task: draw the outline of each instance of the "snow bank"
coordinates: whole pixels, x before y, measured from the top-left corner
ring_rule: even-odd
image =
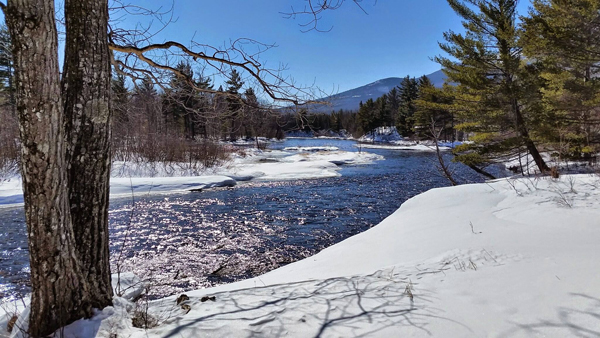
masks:
[[[436,150],[435,144],[430,142],[420,142],[420,143],[409,141],[397,141],[386,144],[372,144],[366,143],[356,144],[355,146],[360,148],[369,149],[379,149],[411,151],[426,152],[435,152]],[[447,151],[452,148],[446,146],[440,145],[439,148],[443,151]]]
[[[553,157],[549,152],[542,152],[541,155],[545,162],[550,168],[557,167],[559,172],[580,173],[588,173],[593,172],[598,169],[596,163],[584,160],[578,161],[567,161],[561,160],[557,157]],[[539,174],[540,172],[533,158],[530,154],[524,154],[512,157],[502,162],[507,169],[520,174],[522,172],[526,174],[533,175]]]
[[[110,198],[116,198],[154,194],[160,194],[183,193],[191,191],[199,191],[210,188],[233,186],[239,181],[260,180],[292,180],[326,178],[339,176],[340,165],[351,165],[370,164],[378,160],[383,160],[382,156],[376,154],[340,151],[335,147],[295,147],[285,151],[248,149],[241,153],[232,155],[230,161],[221,166],[208,169],[186,167],[185,163],[171,166],[133,163],[116,162],[113,167],[110,183]],[[0,183],[0,208],[23,205],[22,181],[18,177]]]
[[[118,197],[131,196],[132,193],[136,195],[174,193],[192,191],[200,191],[204,189],[216,187],[231,186],[236,185],[236,180],[226,176],[197,176],[195,177],[164,177],[142,178],[111,178],[110,183],[110,197]]]
[[[326,178],[339,176],[340,165],[351,165],[370,164],[375,161],[384,159],[384,157],[376,154],[341,151],[338,151],[336,147],[292,147],[287,150],[294,150],[294,152],[284,151],[274,151],[264,152],[260,154],[251,154],[243,159],[239,159],[236,164],[227,169],[220,170],[219,173],[232,177],[249,176],[256,180],[284,180],[307,179]]]
[[[286,151],[290,151],[307,152],[328,151],[335,151],[340,149],[338,147],[330,146],[320,146],[318,147],[287,147],[282,150]]]
[[[600,336],[600,277],[598,273],[600,226],[600,179],[596,175],[563,176],[560,180],[522,178],[431,190],[404,203],[399,210],[375,227],[324,250],[316,255],[255,278],[227,285],[187,293],[189,310],[176,304],[175,296],[152,302],[149,311],[161,322],[158,327],[147,330],[129,328],[118,335],[136,337],[212,336],[219,337],[280,336],[302,337],[309,336],[430,337],[540,337]],[[108,337],[109,328],[116,321],[124,328],[130,317],[117,306],[103,312],[120,311],[122,317],[113,315],[103,320],[97,337]]]
[[[400,141],[404,139],[398,132],[396,127],[379,127],[364,135],[358,139],[359,142],[384,143],[389,143],[393,141]]]

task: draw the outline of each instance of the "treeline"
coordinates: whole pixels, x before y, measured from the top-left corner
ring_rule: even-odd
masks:
[[[436,88],[426,79],[405,78],[400,86],[384,96],[361,104],[359,112],[359,120],[364,129],[369,130],[377,126],[396,125],[403,136],[462,139],[463,135],[470,140],[454,150],[455,159],[479,170],[490,164],[521,155],[529,155],[541,173],[551,169],[542,153],[548,153],[557,160],[595,160],[600,143],[600,2],[589,0],[554,1],[546,0],[534,0],[528,15],[518,16],[516,9],[517,1],[493,0],[448,0],[449,4],[462,19],[466,33],[446,32],[440,47],[446,54],[434,58],[442,67],[448,78],[443,88]]]
[[[175,73],[167,85],[163,85],[160,92],[155,87],[153,79],[147,78],[137,82],[132,90],[128,89],[126,78],[118,73],[112,81],[113,101],[113,151],[115,160],[126,160],[132,156],[140,156],[149,161],[188,161],[192,157],[205,160],[208,167],[223,152],[217,141],[235,141],[241,139],[250,140],[258,137],[275,138],[283,138],[283,131],[274,113],[261,104],[252,88],[241,90],[244,84],[238,72],[234,70],[230,73],[224,89],[221,85],[215,90],[209,78],[196,76],[188,63],[180,62],[175,69],[184,76]]]
[[[436,89],[427,76],[423,76],[419,79],[406,76],[401,82],[399,86],[392,88],[389,92],[374,100],[370,99],[365,102],[361,102],[358,113],[358,121],[361,129],[365,132],[371,131],[379,127],[396,127],[398,131],[403,137],[417,139],[429,138],[431,134],[431,117],[435,117],[435,129],[441,131],[441,137],[445,140],[455,140],[462,137],[461,133],[457,134],[453,127],[454,123],[453,115],[445,111],[432,112],[425,109],[420,102],[426,99],[433,99],[432,92]]]
[[[330,113],[309,113],[305,108],[296,113],[290,113],[282,114],[278,120],[278,122],[282,127],[285,133],[289,133],[293,134],[299,132],[306,134],[330,136],[334,135],[339,136],[360,136],[363,131],[358,122],[358,116],[356,112],[341,109]]]

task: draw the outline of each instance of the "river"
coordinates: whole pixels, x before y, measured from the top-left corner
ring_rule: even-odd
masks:
[[[243,182],[234,187],[210,189],[197,193],[149,196],[135,199],[112,199],[110,209],[110,234],[112,270],[131,271],[150,281],[149,294],[154,298],[168,295],[191,289],[202,288],[256,276],[281,266],[315,254],[324,248],[370,228],[392,213],[406,200],[429,189],[449,185],[448,181],[437,173],[435,154],[430,153],[366,148],[366,151],[382,155],[386,159],[373,164],[341,167],[341,177],[295,181]],[[29,291],[29,274],[25,224],[22,208],[0,209],[0,297],[17,297]],[[353,141],[322,139],[289,139],[284,142],[271,144],[272,148],[279,149],[290,146],[334,146],[343,150],[358,151]],[[455,176],[461,183],[482,182],[483,178],[462,165],[452,164]]]

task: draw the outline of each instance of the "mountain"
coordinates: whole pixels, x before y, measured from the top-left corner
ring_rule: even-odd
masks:
[[[394,77],[379,80],[369,84],[324,98],[322,100],[331,103],[326,105],[312,105],[308,108],[310,112],[321,113],[330,113],[341,109],[348,110],[358,110],[360,101],[364,102],[371,98],[375,100],[376,99],[384,94],[386,94],[394,87],[400,85],[402,78]],[[446,77],[442,70],[439,70],[427,76],[436,87],[441,87],[445,81]]]

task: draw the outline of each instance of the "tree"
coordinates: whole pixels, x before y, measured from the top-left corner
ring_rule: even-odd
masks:
[[[138,40],[129,40],[111,30],[109,37],[108,0],[64,0],[65,47],[62,80],[58,58],[58,39],[54,1],[44,0],[9,0],[7,4],[0,2],[11,38],[15,77],[15,94],[20,130],[24,197],[29,246],[32,292],[30,307],[29,334],[36,337],[49,335],[59,328],[78,319],[92,315],[92,308],[102,309],[112,303],[108,238],[108,201],[110,162],[111,80],[111,61],[119,73],[124,73],[136,80],[149,76],[156,81],[159,71],[168,71],[186,77],[168,63],[159,63],[145,53],[173,48],[195,59],[241,69],[256,79],[269,97],[299,104],[298,97],[289,91],[299,90],[275,71],[266,69],[252,56],[238,49],[229,51],[242,56],[243,62],[236,62],[226,50],[215,54],[192,50],[174,41],[157,44],[138,45],[149,41],[144,35]],[[332,9],[324,3],[317,10]],[[120,59],[115,53],[125,54]],[[135,32],[129,36],[140,36]]]
[[[395,87],[390,90],[386,96],[389,108],[389,114],[390,112],[388,124],[390,126],[395,126],[397,117],[398,116],[401,103],[400,95],[397,87]]]
[[[11,48],[12,45],[9,32],[6,26],[2,26],[0,29],[0,92],[5,96],[7,104],[14,108],[15,103],[13,78],[14,76],[14,69]]]
[[[176,65],[176,70],[184,75],[172,74],[169,86],[165,91],[164,96],[164,115],[165,119],[175,133],[193,139],[195,135],[195,127],[193,121],[193,115],[198,106],[199,102],[198,91],[195,87],[194,74],[190,63],[181,61]]]
[[[456,127],[466,132],[475,133],[474,143],[464,145],[459,150],[458,160],[470,165],[478,165],[487,163],[497,155],[525,146],[541,172],[546,172],[548,168],[530,134],[531,120],[535,113],[535,105],[528,104],[526,87],[522,80],[527,77],[527,68],[522,59],[521,49],[518,43],[518,30],[516,24],[516,0],[447,0],[451,7],[463,20],[466,31],[464,35],[449,31],[444,34],[445,43],[440,43],[440,48],[451,57],[435,57],[436,61],[441,64],[450,82],[457,84],[456,104],[462,106],[460,116],[463,122]]]
[[[108,1],[84,1],[66,0],[65,7],[66,46],[63,78],[61,83],[58,61],[58,41],[53,2],[40,0],[16,0],[2,6],[11,36],[16,79],[15,83],[17,107],[21,129],[23,187],[29,246],[32,290],[29,334],[36,337],[48,335],[63,325],[92,314],[92,308],[102,308],[112,303],[108,249],[108,181],[110,168],[109,135],[110,105],[110,69],[107,32],[108,22]]]
[[[415,102],[415,112],[411,120],[413,125],[414,131],[417,136],[429,139],[433,138],[440,139],[443,134],[448,141],[448,134],[452,135],[452,141],[454,141],[453,132],[453,122],[454,120],[452,112],[448,110],[454,100],[449,87],[441,88],[436,88],[425,75],[418,80],[418,98]]]
[[[415,78],[411,78],[407,76],[402,81],[399,87],[399,94],[400,104],[398,112],[397,126],[399,133],[403,136],[410,136],[413,132],[412,118],[416,110],[415,102],[418,97],[418,82]]]
[[[556,146],[557,150],[563,157],[578,158],[595,154],[594,143],[599,143],[598,135],[600,99],[600,34],[600,2],[593,0],[535,0],[529,17],[523,17],[523,29],[521,43],[530,63],[537,63],[540,67],[540,76],[544,82],[543,95],[544,111],[551,123],[547,125],[544,135],[547,141]]]
[[[243,104],[239,91],[244,84],[239,73],[235,69],[231,71],[228,81],[226,82],[227,86],[226,92],[230,95],[227,95],[228,113],[228,117],[230,121],[229,140],[234,142],[236,139],[236,133],[239,129],[237,124],[239,115],[240,115]]]

